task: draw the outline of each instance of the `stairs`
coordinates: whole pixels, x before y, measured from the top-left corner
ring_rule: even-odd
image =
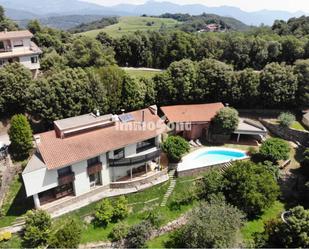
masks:
[[[227,170],[226,169],[232,165],[232,162],[226,162],[228,163],[224,163],[220,168],[220,172],[223,173]]]
[[[170,172],[169,170],[168,176],[169,174],[170,184],[167,191],[164,196],[161,204],[160,205],[161,207],[165,207],[167,203],[169,197],[172,193],[175,187],[176,183],[175,174],[175,170],[171,170]]]

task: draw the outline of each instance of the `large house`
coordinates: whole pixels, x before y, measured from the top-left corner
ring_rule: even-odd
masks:
[[[42,52],[35,43],[31,41],[33,34],[27,30],[20,31],[8,31],[0,32],[0,67],[8,63],[17,62],[21,63],[23,65],[27,68],[31,70],[33,77],[36,77],[40,66],[39,60],[39,56]]]
[[[162,134],[167,131],[167,127],[157,114],[156,105],[149,108],[119,115],[108,115],[90,114],[54,121],[54,130],[35,135],[37,151],[32,157],[22,174],[27,196],[32,196],[36,208],[69,195],[74,196],[79,196],[101,187],[110,187],[112,183],[127,182],[149,171],[160,171],[160,150],[159,146]]]

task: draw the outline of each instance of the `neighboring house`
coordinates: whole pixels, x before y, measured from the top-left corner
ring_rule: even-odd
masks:
[[[207,136],[210,123],[212,119],[220,109],[221,109],[225,106],[221,103],[212,103],[208,104],[201,104],[185,105],[165,106],[160,108],[165,116],[166,122],[174,126],[174,133],[180,135],[189,140],[197,139],[203,136]]]
[[[37,76],[40,65],[39,60],[39,56],[42,52],[35,43],[31,41],[33,34],[27,30],[20,31],[8,31],[0,32],[0,67],[8,63],[17,62],[21,63],[23,65],[27,68],[31,70],[33,77]]]
[[[104,186],[108,188],[114,182],[127,182],[148,172],[160,171],[160,147],[161,135],[167,131],[167,127],[157,114],[156,105],[149,108],[119,115],[99,115],[89,114],[56,121],[54,123],[54,130],[39,134],[34,136],[37,146],[37,151],[32,157],[22,174],[27,196],[33,196],[36,209],[45,204],[69,195],[79,196]]]

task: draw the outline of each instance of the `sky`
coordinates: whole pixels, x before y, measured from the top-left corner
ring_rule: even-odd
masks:
[[[238,7],[246,11],[253,11],[265,9],[274,10],[284,10],[292,12],[299,11],[309,12],[309,0],[167,0],[165,1],[173,2],[179,4],[191,4],[196,3],[203,4],[207,6],[219,6],[226,5],[231,6]],[[85,1],[100,4],[106,6],[110,6],[122,3],[138,4],[142,4],[147,0],[82,0]],[[164,1],[162,0],[156,0],[159,1]]]

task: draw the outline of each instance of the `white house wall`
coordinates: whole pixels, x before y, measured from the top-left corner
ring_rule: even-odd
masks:
[[[57,170],[49,170],[49,171],[45,168],[39,170],[33,171],[23,175],[23,179],[25,186],[26,192],[28,197],[41,192],[54,188],[58,186],[58,177]]]
[[[74,189],[76,197],[77,196],[86,193],[90,191],[90,184],[89,177],[87,171],[87,161],[82,161],[82,162],[72,165],[72,170],[75,174]]]
[[[105,186],[109,184],[110,184],[112,177],[110,167],[107,166],[107,161],[106,154],[104,154],[100,156],[100,160],[102,163],[102,169],[101,173],[102,181],[102,185]]]
[[[32,63],[31,61],[31,57],[38,57],[37,55],[32,55],[34,56],[27,56],[19,57],[19,59],[20,63],[31,70],[39,69],[40,67],[39,58],[38,58],[38,62],[36,63]]]

